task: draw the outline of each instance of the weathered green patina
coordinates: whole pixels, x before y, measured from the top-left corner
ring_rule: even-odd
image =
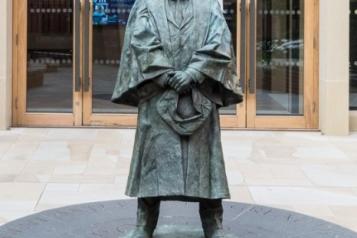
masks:
[[[182,24],[178,27],[168,10],[168,0],[137,0],[133,7],[128,22],[117,81],[112,98],[113,102],[137,106],[139,110],[136,136],[126,194],[130,196],[142,197],[163,196],[181,196],[211,198],[229,198],[229,192],[226,179],[220,135],[220,129],[218,111],[219,107],[241,102],[242,98],[236,72],[236,64],[232,44],[231,35],[217,0],[206,0],[204,4],[199,0],[188,0],[188,4],[185,17]],[[192,100],[186,100],[170,87],[161,85],[158,80],[173,71],[184,71],[199,78],[191,91]],[[193,116],[184,117],[179,113],[180,109],[193,108]],[[178,105],[183,107],[176,110]]]
[[[218,109],[223,106],[240,103],[243,99],[236,72],[236,63],[231,36],[218,0],[138,0],[134,5],[129,17],[117,80],[112,99],[116,103],[137,106],[139,110],[134,148],[126,192],[128,196],[141,198],[156,197],[189,201],[197,201],[201,199],[221,199],[230,197],[225,170],[220,133],[220,126]],[[218,208],[219,213],[221,218],[222,209]]]

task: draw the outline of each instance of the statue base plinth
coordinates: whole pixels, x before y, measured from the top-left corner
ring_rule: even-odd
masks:
[[[199,228],[190,226],[186,226],[180,225],[181,226],[175,225],[160,225],[162,226],[158,226],[155,232],[153,237],[156,238],[204,238],[204,234],[203,233],[202,228]],[[230,234],[225,234],[225,238],[238,238],[237,236]],[[123,237],[124,238],[132,238],[132,231]]]
[[[0,227],[0,237],[15,238],[124,238],[135,228],[137,203],[136,199],[128,200],[111,201],[82,204],[44,211],[8,223]],[[288,237],[301,238],[334,238],[338,237],[349,238],[357,238],[357,233],[331,223],[304,215],[289,211],[255,205],[229,202],[223,202],[224,211],[223,226],[227,238],[284,238]],[[198,211],[198,203],[173,202],[162,202],[160,216],[157,228],[154,234],[154,238],[204,238]]]

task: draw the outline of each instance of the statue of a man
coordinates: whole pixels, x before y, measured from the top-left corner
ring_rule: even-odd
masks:
[[[120,67],[112,101],[116,103],[137,106],[139,111],[135,141],[130,171],[125,195],[138,198],[137,225],[133,237],[151,237],[158,221],[160,200],[196,201],[200,203],[199,210],[205,237],[223,237],[222,222],[223,211],[222,199],[230,197],[225,170],[220,136],[219,107],[239,103],[243,100],[237,77],[234,53],[231,36],[218,0],[136,0],[129,17],[122,51]]]

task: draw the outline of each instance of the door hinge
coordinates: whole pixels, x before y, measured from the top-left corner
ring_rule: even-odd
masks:
[[[318,48],[318,39],[317,41],[316,37],[314,37],[313,42],[313,48],[316,49]]]
[[[18,98],[16,96],[15,101],[15,110],[18,110]]]
[[[18,34],[16,32],[15,39],[15,43],[17,47],[18,45]]]
[[[316,103],[314,101],[312,107],[313,105],[313,113],[316,113]]]

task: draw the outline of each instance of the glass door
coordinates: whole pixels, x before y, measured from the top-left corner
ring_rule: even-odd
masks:
[[[16,51],[13,56],[14,68],[13,78],[14,98],[13,103],[14,107],[13,120],[15,125],[28,126],[66,126],[81,125],[81,120],[80,116],[81,112],[80,77],[81,77],[80,56],[80,0],[21,0],[19,1],[14,1],[14,18],[13,22],[14,30],[14,43]]]
[[[19,126],[113,126],[136,127],[137,108],[115,104],[110,101],[120,64],[120,57],[127,20],[135,0],[14,0],[14,26],[15,52],[13,56],[14,68],[13,75],[14,79],[13,124]],[[317,65],[318,39],[316,34],[318,27],[317,1],[302,0],[220,0],[225,18],[232,34],[237,57],[237,64],[241,85],[244,92],[244,103],[220,109],[222,128],[255,128],[308,129],[317,127],[318,109],[316,105],[317,91]]]
[[[120,56],[126,21],[133,1],[113,0],[96,0],[92,2],[88,0],[15,0],[14,5],[14,30],[16,42],[14,58],[14,67],[18,70],[14,70],[14,103],[13,124],[19,126],[86,126],[90,125],[111,126],[116,125],[135,126],[136,109],[111,103],[110,99],[120,61]]]
[[[314,59],[315,55],[314,40],[315,35],[314,30],[314,1],[306,0],[250,0],[245,7],[249,9],[249,17],[247,18],[249,46],[247,60],[248,73],[247,78],[247,128],[297,128],[301,129],[317,127],[315,120],[317,111],[314,95],[317,87],[314,78]]]
[[[129,106],[115,104],[110,101],[120,64],[121,51],[123,44],[126,24],[131,8],[134,4],[134,0],[113,0],[109,1],[97,0],[86,0],[84,3],[84,40],[83,44],[84,70],[83,119],[83,125],[108,126],[125,126],[130,127],[135,126],[137,109]]]
[[[136,0],[86,0],[84,4],[83,57],[84,64],[83,65],[84,78],[83,93],[83,125],[106,126],[115,126],[134,127],[136,124],[136,117],[137,109],[129,106],[115,104],[110,101],[120,64],[120,59],[126,25],[131,8]],[[222,125],[225,127],[245,127],[245,105],[233,106],[221,109]],[[226,19],[233,35],[238,36],[239,28],[237,22],[238,17],[237,4],[237,0],[223,0],[223,6]],[[238,50],[239,40],[234,36],[234,46]]]

